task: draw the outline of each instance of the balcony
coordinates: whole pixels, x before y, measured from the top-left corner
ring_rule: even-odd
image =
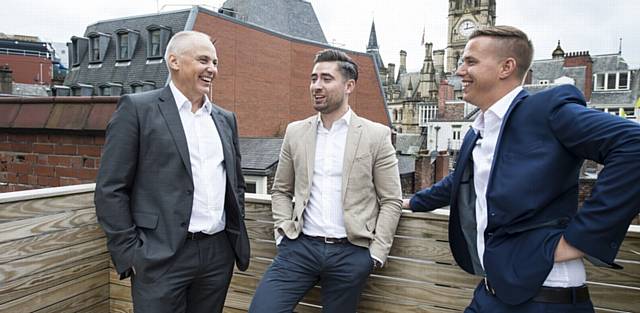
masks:
[[[88,184],[0,194],[0,312],[132,312],[129,281],[118,279],[110,264],[104,235],[97,223],[93,201],[93,184]],[[455,265],[449,250],[447,231],[448,210],[440,210],[434,213],[420,214],[403,212],[389,260],[384,269],[374,272],[369,279],[358,312],[460,312],[468,303],[479,278],[465,273]],[[640,305],[640,228],[632,225],[619,252],[617,262],[626,268],[619,271],[594,267],[587,263],[589,286],[597,312],[638,312]],[[224,312],[246,312],[253,293],[263,273],[276,253],[272,229],[270,196],[248,194],[246,198],[246,222],[252,244],[251,265],[247,271],[234,273]],[[296,312],[320,312],[320,294],[317,286],[312,290],[298,307]]]

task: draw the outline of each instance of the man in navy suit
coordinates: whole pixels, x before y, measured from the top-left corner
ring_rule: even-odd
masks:
[[[530,95],[521,86],[532,61],[533,47],[526,34],[514,27],[498,26],[478,30],[471,35],[456,74],[462,78],[464,100],[479,107],[481,112],[464,139],[455,171],[430,188],[416,193],[412,199],[404,201],[404,206],[416,211],[428,211],[450,204],[449,239],[455,261],[466,271],[483,277],[466,312],[594,312],[587,288],[583,257],[597,266],[621,268],[613,262],[631,221],[640,211],[640,127],[637,123],[587,108],[581,92],[572,85],[563,85]],[[578,212],[578,173],[585,158],[605,165],[590,196]]]

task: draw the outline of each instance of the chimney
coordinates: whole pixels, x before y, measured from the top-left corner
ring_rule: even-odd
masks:
[[[569,52],[565,54],[564,63],[564,67],[578,67],[585,66],[585,84],[581,90],[584,90],[584,94],[586,101],[590,101],[592,91],[593,79],[593,62],[588,51],[581,51],[577,52]]]
[[[12,94],[13,90],[13,82],[12,71],[8,64],[3,65],[5,66],[0,66],[0,94]]]
[[[407,72],[406,69],[406,62],[407,52],[403,50],[401,50],[400,53],[400,64],[398,74],[403,74]]]
[[[443,79],[440,83],[438,91],[438,108],[436,116],[439,119],[444,117],[445,113],[445,103],[450,100],[454,100],[454,87],[449,84],[447,80]]]
[[[387,76],[388,74],[388,78],[387,80],[389,85],[393,84],[394,83],[395,71],[395,64],[393,63],[388,63],[388,71]]]

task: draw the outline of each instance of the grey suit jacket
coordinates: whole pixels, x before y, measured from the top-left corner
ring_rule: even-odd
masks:
[[[390,250],[401,212],[402,195],[398,163],[388,127],[359,117],[353,112],[348,130],[343,165],[341,190],[344,221],[349,241],[356,245],[369,248],[370,253],[384,262]],[[304,211],[309,201],[315,156],[316,137],[319,114],[306,119],[289,124],[286,131],[273,186],[272,205],[276,237],[282,232],[289,238],[297,238],[302,231]],[[295,195],[295,206],[292,200]]]
[[[185,242],[192,209],[194,188],[187,142],[173,95],[168,87],[140,94],[122,96],[116,110],[107,127],[105,143],[96,185],[95,202],[98,220],[107,236],[107,243],[114,265],[123,278],[129,276],[131,267],[135,266],[137,276],[143,281],[152,282],[169,270],[174,256]],[[226,232],[236,255],[236,263],[239,269],[244,270],[249,266],[249,243],[244,222],[244,198],[245,184],[242,176],[235,115],[214,105],[211,115],[218,130],[223,147],[225,168],[227,177],[225,198]]]

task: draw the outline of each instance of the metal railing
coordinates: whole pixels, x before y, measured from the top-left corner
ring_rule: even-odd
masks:
[[[51,53],[49,52],[44,52],[32,50],[17,49],[5,48],[0,48],[0,54],[9,55],[30,56],[40,57],[50,59],[51,57]]]

